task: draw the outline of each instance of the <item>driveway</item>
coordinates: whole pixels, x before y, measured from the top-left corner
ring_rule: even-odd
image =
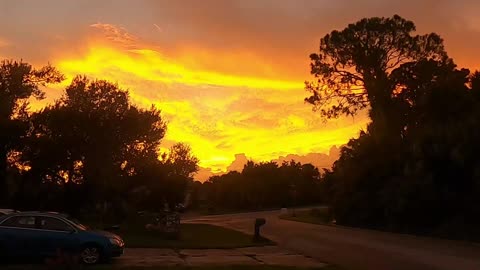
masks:
[[[480,245],[476,244],[454,241],[427,238],[350,228],[309,224],[278,219],[279,211],[261,212],[187,218],[184,222],[207,223],[226,227],[253,234],[253,220],[258,217],[267,218],[267,223],[262,229],[263,235],[278,243],[280,247],[309,256],[317,260],[342,266],[349,270],[469,270],[475,270],[480,269]]]

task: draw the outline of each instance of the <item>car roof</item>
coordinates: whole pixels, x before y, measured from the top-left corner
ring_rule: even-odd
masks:
[[[63,220],[63,221],[68,223],[72,226],[77,226],[77,224],[73,221],[72,221],[70,217],[66,214],[55,212],[32,211],[25,211],[23,212],[17,212],[11,213],[1,216],[0,217],[0,224],[12,217],[24,217],[35,216],[48,217],[57,218]]]
[[[14,212],[6,214],[7,215],[0,216],[0,223],[7,219],[11,217],[33,216],[40,216],[47,217],[60,218],[69,222],[70,223],[72,222],[67,215],[55,212],[51,212],[33,211],[26,211],[24,212]]]
[[[52,212],[36,211],[25,211],[23,212],[17,212],[8,214],[8,216],[29,216],[33,215],[38,216],[46,216],[55,217],[59,217],[63,218],[68,219],[68,216],[64,214],[56,212]]]
[[[55,214],[53,215],[57,214],[61,214],[59,212],[49,211],[23,211],[18,213],[33,214]]]

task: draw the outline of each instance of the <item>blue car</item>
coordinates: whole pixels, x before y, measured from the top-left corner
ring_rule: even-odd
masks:
[[[78,254],[82,263],[89,264],[95,264],[113,257],[117,257],[122,255],[124,250],[124,242],[121,237],[110,232],[89,230],[87,227],[71,219],[64,215],[56,213],[32,212],[21,212],[0,216],[0,256],[17,257],[56,257],[59,251]]]

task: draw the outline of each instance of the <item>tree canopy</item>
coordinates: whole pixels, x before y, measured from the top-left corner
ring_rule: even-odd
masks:
[[[395,114],[402,114],[404,107],[408,105],[402,97],[414,95],[414,89],[404,86],[407,82],[405,77],[419,69],[423,62],[445,64],[452,63],[444,49],[443,42],[439,35],[432,33],[421,35],[414,35],[416,29],[414,23],[396,15],[390,18],[366,18],[349,25],[341,31],[335,30],[323,37],[320,41],[320,49],[318,53],[311,54],[311,72],[315,77],[314,81],[306,82],[306,89],[312,94],[304,100],[311,104],[326,118],[335,118],[341,115],[356,115],[358,111],[366,108],[370,108],[370,116],[374,124],[386,127]]]
[[[167,129],[167,125],[157,108],[143,109],[131,103],[128,92],[122,89],[116,84],[102,80],[93,80],[83,76],[76,76],[65,90],[61,98],[37,112],[28,112],[28,101],[30,97],[43,98],[44,94],[41,88],[47,84],[60,82],[64,77],[54,68],[49,65],[38,70],[23,62],[3,61],[0,70],[0,92],[3,112],[1,121],[2,133],[0,147],[4,165],[1,169],[0,182],[4,195],[2,204],[22,209],[55,210],[80,215],[100,206],[104,211],[106,206],[114,216],[133,208],[147,207],[158,210],[167,200],[173,204],[183,201],[192,176],[198,169],[198,161],[192,154],[188,145],[182,144],[175,145],[163,161],[160,155],[160,146]],[[146,190],[158,205],[141,204],[137,199],[135,191],[140,189]],[[9,172],[5,171],[8,167],[12,168]]]
[[[397,16],[390,18],[365,18],[341,31],[334,31],[321,39],[320,52],[312,55],[312,73],[317,80],[306,84],[306,88],[312,95],[306,99],[327,118],[356,114],[360,110],[369,108],[370,125],[356,138],[352,138],[341,150],[341,156],[323,178],[322,183],[332,210],[332,216],[341,224],[383,229],[404,232],[469,239],[480,239],[475,227],[479,224],[480,164],[477,126],[480,122],[479,73],[457,68],[445,51],[442,40],[437,34],[413,35],[415,27],[414,23]]]
[[[28,128],[26,123],[28,104],[29,98],[44,99],[44,93],[41,87],[51,84],[57,83],[63,80],[63,75],[53,67],[49,65],[36,69],[26,63],[21,61],[3,60],[0,64],[0,163],[0,203],[5,203],[9,195],[7,192],[7,172],[12,165],[15,155],[22,143],[22,139],[25,135]]]
[[[241,172],[232,171],[222,175],[213,176],[195,191],[204,195],[207,204],[212,208],[216,208],[221,210],[228,209],[241,209],[245,210],[270,208],[277,207],[287,207],[298,205],[312,204],[321,202],[323,198],[320,183],[320,172],[317,168],[310,164],[302,164],[292,160],[292,161],[279,164],[275,162],[263,162],[257,163],[250,161],[246,164]]]

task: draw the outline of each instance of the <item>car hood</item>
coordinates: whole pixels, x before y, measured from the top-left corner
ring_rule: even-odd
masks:
[[[98,235],[104,236],[110,238],[123,239],[120,236],[110,232],[101,230],[89,230],[86,232],[92,233]]]

